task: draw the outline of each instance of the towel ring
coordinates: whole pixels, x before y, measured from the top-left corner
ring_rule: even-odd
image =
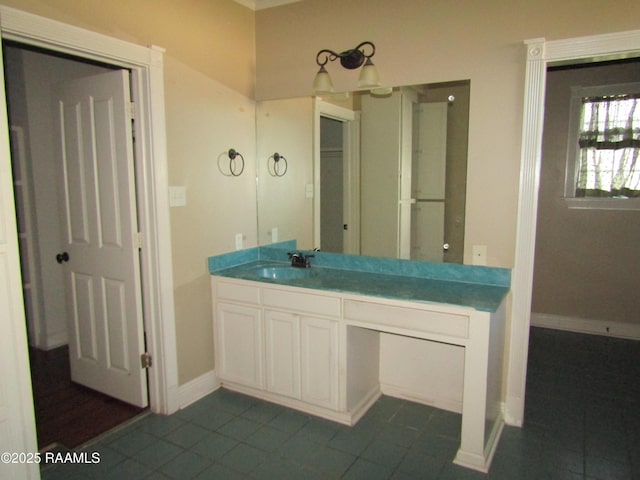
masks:
[[[269,174],[273,177],[281,177],[285,175],[289,166],[285,157],[276,152],[268,158],[268,168]]]
[[[220,154],[218,158],[218,168],[223,175],[228,176],[239,176],[243,173],[245,166],[245,161],[243,156],[237,151],[232,148],[226,152],[226,156],[229,160],[229,164],[228,171],[230,173],[225,173],[225,169],[221,168],[221,159],[225,157],[225,153]],[[236,160],[239,158],[239,161]]]

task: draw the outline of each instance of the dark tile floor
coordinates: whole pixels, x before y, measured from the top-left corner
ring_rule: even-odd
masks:
[[[64,479],[244,479],[497,479],[592,479],[639,480],[640,474],[640,342],[613,339],[533,328],[531,338],[525,428],[505,427],[490,473],[485,475],[451,464],[457,448],[460,430],[460,415],[397,399],[383,396],[355,427],[350,428],[222,389],[168,418],[149,414],[85,447],[84,451],[100,453],[100,464],[42,465],[42,475],[45,480]]]

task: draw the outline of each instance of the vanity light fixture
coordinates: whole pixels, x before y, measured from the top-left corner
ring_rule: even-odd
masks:
[[[351,70],[362,67],[358,82],[358,89],[370,89],[374,95],[385,95],[391,93],[391,88],[381,87],[378,72],[371,59],[375,53],[375,45],[369,41],[365,41],[353,48],[340,53],[327,49],[320,50],[317,54],[316,61],[320,68],[313,82],[313,89],[315,94],[325,94],[334,92],[333,83],[325,67],[328,62],[340,59],[340,64],[345,68]]]
[[[269,174],[273,177],[281,177],[285,175],[289,166],[285,157],[276,152],[268,158],[268,170]]]

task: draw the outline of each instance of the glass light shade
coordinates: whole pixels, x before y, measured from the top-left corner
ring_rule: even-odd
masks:
[[[321,67],[316,76],[313,83],[313,90],[316,94],[329,93],[335,91],[330,77],[323,65]]]
[[[372,96],[377,96],[381,97],[391,95],[393,91],[392,87],[388,87],[380,86],[379,87],[371,88],[370,92]]]
[[[375,66],[372,62],[368,57],[365,63],[361,70],[358,83],[358,87],[367,88],[376,87],[380,85],[379,75]]]

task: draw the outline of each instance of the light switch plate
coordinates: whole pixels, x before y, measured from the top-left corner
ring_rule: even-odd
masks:
[[[308,184],[310,183],[306,184],[305,185],[305,197],[308,198],[313,198],[314,194],[314,188],[313,184]]]
[[[177,207],[186,206],[187,201],[186,200],[186,186],[169,186],[169,203],[170,207]]]

